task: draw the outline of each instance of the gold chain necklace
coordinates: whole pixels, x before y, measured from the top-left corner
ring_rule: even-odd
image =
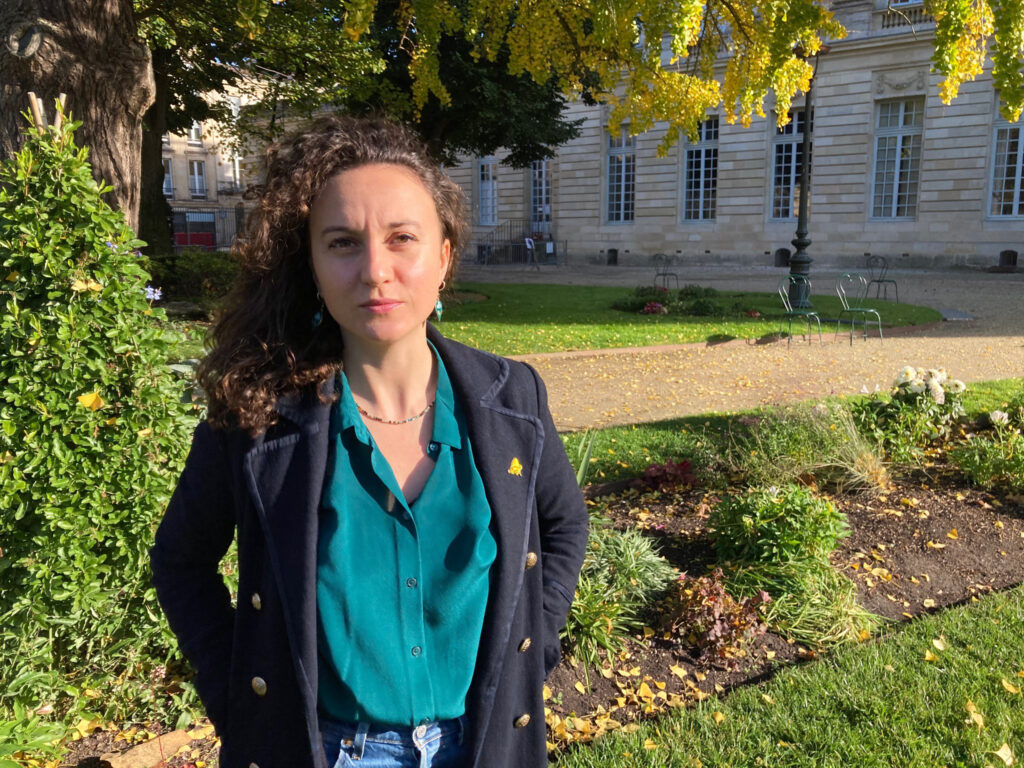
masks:
[[[405,419],[395,420],[380,417],[369,413],[356,403],[356,407],[360,414],[376,422],[393,425],[399,425],[409,423],[420,419],[434,406],[436,399],[428,403],[422,411],[415,415]]]

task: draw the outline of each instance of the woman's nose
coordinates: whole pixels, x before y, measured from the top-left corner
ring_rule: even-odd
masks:
[[[362,276],[364,282],[371,285],[377,285],[388,281],[391,274],[391,257],[385,244],[371,242],[366,245],[364,254]]]

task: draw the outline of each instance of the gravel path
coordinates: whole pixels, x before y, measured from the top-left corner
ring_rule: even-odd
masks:
[[[560,431],[647,422],[700,413],[729,411],[838,394],[852,394],[889,386],[899,368],[907,364],[925,367],[945,367],[953,377],[967,382],[1010,377],[1024,377],[1024,274],[993,274],[973,270],[907,271],[889,273],[898,281],[901,301],[970,314],[974,319],[943,322],[931,327],[887,336],[885,340],[856,338],[851,347],[848,334],[834,343],[826,333],[824,345],[795,338],[792,344],[737,341],[716,345],[697,344],[653,348],[528,355],[519,357],[535,366],[548,387],[551,410]],[[654,268],[580,267],[545,267],[540,271],[501,267],[465,267],[459,275],[464,281],[620,285],[628,288],[652,282]],[[724,290],[774,291],[783,269],[729,266],[713,268],[677,268],[680,284],[696,283]],[[836,270],[812,270],[816,294],[832,289]]]

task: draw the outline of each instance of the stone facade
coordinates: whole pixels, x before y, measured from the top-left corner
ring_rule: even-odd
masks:
[[[934,26],[918,4],[904,3],[889,11],[884,0],[838,0],[833,8],[850,33],[820,56],[813,89],[813,150],[809,255],[820,264],[863,266],[865,252],[888,257],[891,266],[987,266],[997,263],[1001,249],[1024,250],[1024,126],[1008,125],[998,116],[996,95],[987,75],[962,86],[959,97],[946,107],[938,98],[939,77],[930,71]],[[584,119],[581,136],[558,149],[546,166],[550,182],[550,236],[570,263],[606,263],[613,248],[620,264],[648,264],[656,253],[676,256],[686,263],[770,264],[776,247],[792,248],[797,208],[791,182],[799,178],[777,145],[795,137],[778,136],[770,109],[768,119],[755,119],[750,128],[728,124],[719,110],[713,216],[693,221],[695,189],[687,197],[688,143],[682,142],[660,159],[655,152],[665,128],[635,137],[632,221],[615,221],[609,210],[610,183],[621,180],[610,150],[606,108],[572,104],[568,117]],[[481,195],[497,197],[496,221],[518,223],[512,231],[545,235],[530,219],[532,169],[513,169],[495,162],[492,187],[483,192],[478,158],[469,158],[447,170],[472,200],[474,242],[464,258],[487,258],[500,228],[481,219]],[[788,172],[788,187],[779,185],[780,170]],[[781,209],[774,193],[788,190]],[[998,186],[1003,193],[999,207],[992,200]]]

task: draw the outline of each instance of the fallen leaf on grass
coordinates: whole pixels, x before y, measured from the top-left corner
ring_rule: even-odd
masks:
[[[1005,679],[1002,679],[1001,681],[1003,688],[1012,694],[1020,694],[1021,690],[1020,688],[1014,685]]]
[[[659,745],[650,739],[646,739],[644,743],[644,749],[649,750],[653,750],[659,748]]]
[[[1005,742],[999,750],[991,753],[994,754],[1001,759],[1006,766],[1012,766],[1014,763],[1014,756],[1012,751],[1008,744]]]
[[[932,645],[939,651],[945,651],[948,647],[945,640],[944,636],[940,636],[940,637],[932,640]]]
[[[969,699],[964,707],[969,714],[969,718],[965,721],[967,725],[976,725],[980,734],[980,732],[984,726],[984,716],[978,712],[975,704]]]
[[[720,711],[716,711],[712,713],[712,718],[716,724],[721,724],[726,718],[725,714]]]
[[[938,661],[938,657],[929,650],[925,652],[923,659],[928,662],[933,662]]]

